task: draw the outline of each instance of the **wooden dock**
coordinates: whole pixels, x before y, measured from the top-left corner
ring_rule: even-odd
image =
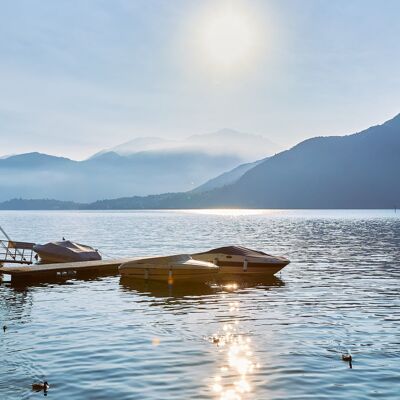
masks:
[[[48,264],[38,264],[15,266],[6,266],[0,267],[0,274],[6,274],[11,275],[12,281],[49,280],[60,278],[70,278],[91,275],[114,274],[118,273],[118,267],[123,263],[147,257],[132,257],[134,258],[129,258],[105,260]]]

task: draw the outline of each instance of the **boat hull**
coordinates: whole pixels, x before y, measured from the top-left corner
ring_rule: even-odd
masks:
[[[125,278],[130,278],[134,279],[160,281],[168,282],[169,281],[180,281],[184,280],[197,281],[204,281],[209,279],[215,276],[219,272],[212,270],[201,270],[193,268],[189,268],[184,270],[179,270],[172,268],[158,269],[152,268],[150,265],[148,268],[144,267],[137,267],[129,269],[121,270],[120,271],[121,276]]]
[[[289,264],[289,260],[283,257],[268,256],[264,258],[260,257],[254,257],[232,256],[220,253],[221,254],[194,254],[191,256],[195,259],[210,262],[212,262],[219,267],[219,275],[229,275],[264,276],[270,276],[277,273]]]
[[[142,259],[123,264],[119,267],[119,271],[122,277],[136,279],[158,281],[162,281],[170,283],[177,281],[187,280],[194,281],[207,281],[218,273],[219,268],[215,264],[197,260],[192,260],[189,256],[183,255],[178,256],[162,257]]]

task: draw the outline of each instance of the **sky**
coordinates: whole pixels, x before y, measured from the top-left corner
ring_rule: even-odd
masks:
[[[313,136],[349,134],[383,122],[400,113],[400,2],[396,0],[154,0],[0,0],[0,155],[36,151],[82,159],[98,151],[138,137],[154,136],[177,138],[229,128],[265,136],[284,147],[290,147],[302,140]]]

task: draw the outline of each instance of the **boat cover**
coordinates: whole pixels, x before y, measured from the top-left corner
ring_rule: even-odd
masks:
[[[186,262],[192,260],[191,256],[186,254],[178,254],[180,255],[162,256],[150,257],[146,257],[142,259],[137,260],[130,262],[133,264],[150,264],[165,265],[175,263],[177,264]]]
[[[122,271],[132,269],[154,269],[167,270],[171,268],[176,269],[185,269],[194,271],[197,270],[213,270],[218,271],[218,267],[212,263],[193,259],[190,255],[184,254],[179,255],[150,257],[127,262],[121,265],[118,270]]]
[[[43,258],[50,257],[54,257],[61,260],[70,261],[81,261],[100,260],[101,256],[98,251],[93,248],[89,246],[69,241],[68,239],[63,241],[56,242],[52,242],[42,245],[34,245],[34,251],[39,254]]]
[[[237,255],[247,257],[259,257],[270,256],[270,255],[261,251],[258,251],[254,250],[241,246],[225,246],[227,247],[222,247],[210,250],[206,252],[198,253],[196,254],[215,254],[220,253],[228,255]]]

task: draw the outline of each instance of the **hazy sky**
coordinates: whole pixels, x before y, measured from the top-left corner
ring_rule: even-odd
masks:
[[[197,133],[205,133],[227,127],[250,133],[261,134],[284,146],[290,146],[305,138],[318,135],[351,133],[384,121],[400,112],[400,0],[278,0],[274,1],[162,0],[56,0],[0,0],[0,154],[39,151],[79,158],[138,136],[182,137]]]

